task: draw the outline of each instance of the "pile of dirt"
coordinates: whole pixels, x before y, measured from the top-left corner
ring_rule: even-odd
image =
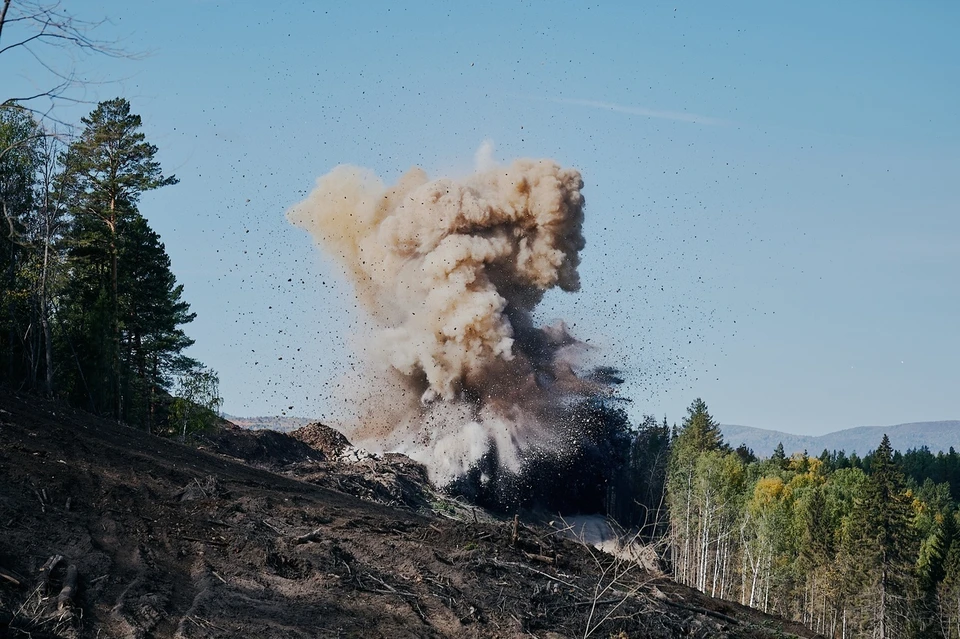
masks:
[[[432,513],[432,504],[441,498],[433,489],[424,466],[401,454],[389,453],[381,456],[369,454],[360,458],[342,458],[337,462],[299,464],[287,470],[288,474],[301,480],[344,492],[366,500],[386,505],[404,507],[426,514]]]
[[[343,434],[320,423],[314,423],[287,434],[269,430],[250,430],[234,427],[223,428],[220,432],[200,435],[196,438],[202,450],[229,457],[251,465],[381,504],[406,507],[419,512],[430,513],[432,502],[440,498],[431,486],[426,469],[420,464],[403,455],[393,453],[378,455],[353,447]]]
[[[361,637],[754,637],[815,636],[802,627],[729,602],[718,601],[641,568],[560,537],[555,531],[512,521],[460,521],[372,503],[295,477],[296,469],[327,463],[326,481],[332,481],[334,464],[312,449],[307,459],[289,463],[286,476],[98,419],[63,406],[0,391],[0,637],[165,639]],[[383,457],[371,465],[406,461]]]
[[[351,445],[347,438],[338,431],[319,422],[315,422],[291,432],[290,436],[323,453],[326,459],[337,459]]]
[[[269,430],[248,430],[237,427],[227,427],[216,433],[208,433],[198,436],[197,441],[214,452],[232,457],[248,464],[269,469],[280,469],[293,464],[326,460],[326,456],[322,450],[316,449],[301,441],[281,433]]]

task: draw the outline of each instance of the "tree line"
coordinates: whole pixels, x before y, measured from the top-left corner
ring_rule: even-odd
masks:
[[[814,458],[805,452],[787,456],[781,446],[768,458],[759,458],[744,446],[734,449],[723,440],[720,428],[702,400],[693,401],[679,428],[648,417],[633,433],[631,455],[615,483],[617,498],[608,501],[608,510],[624,524],[638,526],[649,541],[659,541],[672,578],[712,596],[734,601],[801,622],[827,637],[903,637],[960,639],[960,522],[957,505],[960,456],[953,450],[935,455],[925,448],[895,453],[885,435],[877,448],[863,457],[829,450]]]
[[[146,140],[140,116],[133,113],[127,99],[118,98],[99,103],[81,122],[77,135],[64,135],[15,102],[0,104],[0,205],[3,216],[0,261],[0,381],[10,387],[68,401],[74,406],[158,433],[186,434],[209,423],[220,406],[217,375],[184,352],[193,342],[182,328],[195,318],[172,271],[165,245],[137,208],[143,193],[177,184],[177,177],[165,174],[156,158],[157,147]]]

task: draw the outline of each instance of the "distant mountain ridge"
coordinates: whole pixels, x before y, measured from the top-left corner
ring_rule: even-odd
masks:
[[[288,416],[266,416],[244,417],[235,416],[224,414],[224,418],[240,427],[255,430],[267,429],[282,432],[289,432],[319,421],[319,419]]]
[[[909,423],[890,426],[874,426],[850,428],[818,436],[799,435],[739,425],[721,425],[724,440],[734,448],[743,443],[753,450],[756,455],[766,457],[772,454],[779,442],[787,455],[805,450],[811,455],[818,456],[823,450],[853,452],[861,456],[877,448],[884,434],[888,435],[894,450],[905,451],[909,449],[926,446],[933,452],[948,451],[951,446],[960,452],[960,420],[939,421]]]
[[[893,449],[901,451],[926,446],[934,453],[948,450],[951,446],[960,452],[960,420],[909,423],[890,426],[874,426],[850,428],[818,436],[799,435],[778,431],[739,425],[725,424],[721,425],[724,440],[735,449],[743,442],[759,456],[766,457],[771,455],[778,444],[782,442],[786,455],[806,450],[810,455],[818,456],[823,450],[853,452],[862,456],[878,446],[884,434],[889,435]],[[241,417],[224,414],[224,418],[242,427],[254,430],[267,429],[283,432],[289,432],[318,421],[314,418],[286,416],[271,416]]]

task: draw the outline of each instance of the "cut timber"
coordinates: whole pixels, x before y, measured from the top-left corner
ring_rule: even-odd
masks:
[[[57,554],[50,557],[40,569],[40,577],[38,587],[41,593],[45,593],[49,584],[53,572],[63,559],[62,555]]]
[[[524,556],[529,560],[551,565],[555,564],[555,559],[551,557],[539,554],[523,552]]]
[[[58,610],[63,610],[72,606],[77,586],[78,572],[75,564],[68,564],[64,578],[62,587],[57,599]]]
[[[301,544],[320,541],[322,538],[320,533],[322,529],[319,528],[311,532],[297,537],[293,541],[294,544]]]
[[[21,581],[12,574],[0,567],[0,579],[3,579],[17,586],[21,586]]]
[[[740,623],[740,621],[732,617],[715,611],[700,607],[671,601],[665,598],[664,602],[669,605],[695,613],[712,617],[735,625]]]

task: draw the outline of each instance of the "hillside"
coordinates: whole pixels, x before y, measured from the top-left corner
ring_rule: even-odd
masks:
[[[560,536],[553,529],[498,519],[433,494],[419,466],[399,455],[368,459],[352,451],[338,434],[317,424],[289,436],[268,431],[227,430],[206,440],[202,451],[48,403],[0,391],[0,637],[154,638],[203,639],[234,637],[282,638],[333,637],[753,637],[814,636],[802,627],[729,602],[719,601]]]
[[[823,450],[853,452],[862,455],[876,448],[884,434],[888,435],[894,449],[902,451],[927,446],[932,452],[947,451],[951,447],[960,450],[960,420],[910,423],[884,427],[878,426],[851,428],[819,436],[806,436],[737,425],[721,425],[724,439],[734,447],[744,443],[759,456],[770,456],[779,442],[783,444],[786,455],[806,450],[810,455],[819,455]]]

